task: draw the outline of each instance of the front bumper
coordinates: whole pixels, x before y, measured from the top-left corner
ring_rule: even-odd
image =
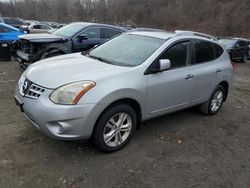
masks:
[[[90,138],[92,133],[93,128],[97,117],[94,113],[95,104],[73,105],[57,105],[49,100],[49,96],[52,91],[47,89],[38,99],[32,99],[21,95],[17,85],[16,90],[15,99],[20,106],[21,104],[21,108],[28,120],[40,130],[48,136],[55,139],[66,140],[82,140]]]

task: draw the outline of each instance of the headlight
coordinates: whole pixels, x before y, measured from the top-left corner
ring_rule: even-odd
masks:
[[[26,71],[24,72],[23,73],[20,78],[18,82],[18,87],[21,88],[26,78]]]
[[[91,81],[79,81],[81,82],[77,82],[65,85],[65,86],[60,87],[54,91],[52,93],[50,96],[50,100],[57,104],[68,105],[73,105],[77,104],[77,103],[84,94],[96,85],[95,82]]]

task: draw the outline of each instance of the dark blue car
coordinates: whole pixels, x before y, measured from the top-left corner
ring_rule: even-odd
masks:
[[[94,23],[80,22],[76,22],[65,26],[51,33],[45,34],[30,34],[19,36],[20,40],[16,41],[14,45],[14,49],[16,50],[17,60],[22,68],[26,68],[30,64],[42,59],[55,56],[76,52],[80,52],[88,50],[101,43],[102,43],[110,38],[120,34],[127,31],[126,29],[110,25]]]
[[[0,41],[7,41],[9,42],[17,40],[19,35],[23,35],[24,33],[18,29],[6,24],[2,23],[0,23]]]

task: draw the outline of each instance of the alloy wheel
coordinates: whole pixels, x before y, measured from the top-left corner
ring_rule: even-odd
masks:
[[[224,96],[222,91],[220,90],[215,93],[213,98],[211,102],[210,108],[212,112],[215,112],[219,110],[222,104]]]
[[[110,118],[106,124],[103,133],[103,137],[105,144],[111,147],[115,147],[120,145],[126,141],[130,134],[132,129],[132,120],[130,116],[126,113],[119,113]]]

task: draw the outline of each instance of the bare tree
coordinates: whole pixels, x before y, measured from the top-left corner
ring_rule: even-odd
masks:
[[[38,0],[12,0],[4,2],[0,2],[0,14],[6,16],[21,17],[25,19],[32,19],[52,21],[63,22],[68,23],[74,21],[86,21],[110,23],[131,24],[144,27],[153,27],[168,30],[183,29],[200,31],[216,35],[239,36],[250,37],[250,26],[249,22],[250,18],[250,0],[194,0],[110,0]]]

